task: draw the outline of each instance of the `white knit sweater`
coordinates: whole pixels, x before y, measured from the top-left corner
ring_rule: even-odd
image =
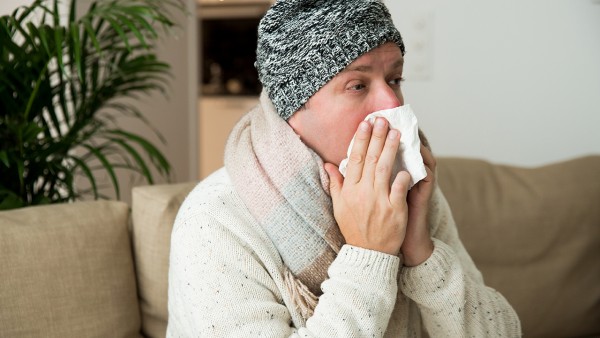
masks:
[[[167,337],[420,337],[428,334],[432,337],[513,337],[521,336],[520,323],[513,309],[499,293],[483,284],[482,278],[460,241],[453,220],[434,220],[439,226],[433,230],[435,249],[431,257],[419,266],[410,268],[402,266],[401,258],[348,245],[344,246],[328,270],[329,278],[322,285],[322,294],[312,317],[305,321],[294,306],[283,278],[283,263],[274,245],[259,224],[255,222],[235,191],[225,170],[221,169],[198,185],[188,196],[179,210],[172,234],[169,279],[169,312]],[[441,203],[446,203],[438,190]]]

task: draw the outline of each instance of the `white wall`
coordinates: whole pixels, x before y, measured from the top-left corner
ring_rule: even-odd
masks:
[[[0,2],[0,16],[3,15],[11,14],[17,7],[23,5],[27,5],[33,2],[33,0],[4,0]]]
[[[404,85],[405,101],[413,106],[422,127],[428,136],[437,155],[485,158],[494,162],[530,166],[544,164],[585,154],[600,154],[600,21],[600,0],[526,0],[486,1],[464,0],[447,1],[429,0],[388,0],[386,3],[407,45],[405,72],[407,80]]]

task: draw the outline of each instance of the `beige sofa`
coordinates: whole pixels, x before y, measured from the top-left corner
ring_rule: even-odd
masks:
[[[179,205],[195,183],[134,188],[132,212],[125,203],[110,201],[80,202],[70,204],[34,207],[0,213],[0,337],[164,337],[167,318],[167,276],[170,230]],[[453,209],[462,239],[486,279],[487,284],[501,291],[519,312],[526,337],[572,337],[600,335],[600,156],[592,156],[534,169],[508,167],[475,160],[443,158],[439,160],[439,181]]]

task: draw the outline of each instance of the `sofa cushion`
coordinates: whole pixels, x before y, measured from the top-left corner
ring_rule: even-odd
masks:
[[[520,168],[492,164],[485,161],[447,158],[438,160],[438,181],[450,204],[462,241],[484,276],[486,284],[500,291],[514,307],[521,319],[524,335],[528,337],[554,337],[597,336],[600,332],[600,156],[591,156],[537,168]]]
[[[161,185],[137,187],[133,189],[132,198],[133,235],[134,251],[142,317],[142,331],[145,336],[154,338],[165,337],[168,317],[167,303],[168,283],[168,274],[170,243],[171,232],[178,209],[188,193],[192,190],[196,183],[184,183],[180,184]]]
[[[132,255],[128,230],[128,205],[120,202],[95,201],[32,207],[0,212],[0,337],[139,337],[140,319]]]

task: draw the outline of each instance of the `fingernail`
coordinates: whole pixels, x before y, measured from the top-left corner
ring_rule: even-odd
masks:
[[[362,121],[359,125],[360,130],[363,131],[367,131],[369,129],[369,125],[366,121]]]
[[[378,128],[383,128],[385,126],[385,122],[384,119],[380,118],[377,118],[375,122],[375,126]]]
[[[392,140],[397,138],[398,134],[398,131],[394,129],[391,129],[388,133],[388,138]]]

